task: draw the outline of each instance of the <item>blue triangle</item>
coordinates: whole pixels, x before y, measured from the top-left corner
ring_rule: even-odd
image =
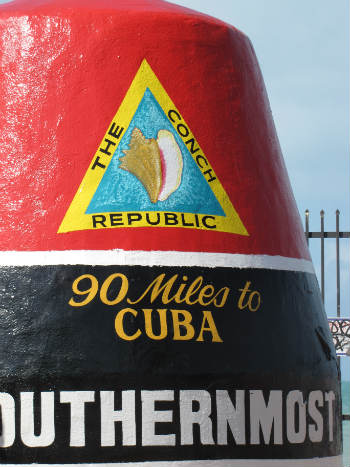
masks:
[[[149,89],[147,88],[143,97],[107,169],[87,209],[86,214],[111,212],[146,211],[162,211],[225,216],[224,212],[182,140],[176,132],[162,109]],[[119,159],[124,156],[122,150],[129,149],[131,134],[136,126],[146,138],[156,138],[159,130],[164,129],[172,132],[182,153],[183,159],[183,171],[181,184],[178,189],[165,200],[152,203],[142,183],[131,173],[119,168],[120,163]]]

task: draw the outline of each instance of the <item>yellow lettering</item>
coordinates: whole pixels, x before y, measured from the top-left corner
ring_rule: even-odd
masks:
[[[77,279],[75,279],[72,285],[72,291],[77,295],[81,296],[86,295],[86,298],[80,302],[76,302],[73,297],[68,301],[69,305],[75,307],[79,307],[84,306],[91,302],[96,295],[98,290],[98,282],[95,276],[88,274],[79,276]],[[90,286],[82,291],[79,287],[81,281],[90,281]]]
[[[127,299],[128,303],[133,305],[139,303],[150,291],[151,295],[150,300],[152,304],[162,292],[163,293],[162,298],[162,303],[167,304],[174,299],[169,297],[172,287],[178,276],[177,274],[172,276],[165,284],[162,284],[166,274],[161,274],[151,283],[139,298],[133,301],[129,298]]]
[[[242,310],[248,307],[248,308],[251,312],[255,312],[260,308],[261,302],[261,294],[257,291],[253,291],[249,289],[251,282],[247,281],[244,288],[238,290],[242,292],[238,302],[238,306],[240,310]],[[253,305],[253,300],[255,299],[256,306]],[[244,301],[245,298],[247,298],[245,302],[244,304]],[[247,296],[248,292],[250,294]]]
[[[183,281],[184,283],[182,283],[175,294],[172,299],[174,299],[176,303],[180,304],[186,300],[186,296],[183,298],[181,298],[181,295],[187,285],[185,282],[189,279],[188,278],[187,276],[183,276]]]
[[[212,342],[223,342],[218,333],[212,314],[210,311],[203,311],[203,317],[201,329],[199,335],[197,339],[197,341],[202,342],[204,341],[203,334],[206,330],[206,332],[210,332],[212,335]],[[206,328],[206,324],[208,325]]]
[[[129,285],[127,277],[123,274],[119,273],[116,273],[109,276],[104,282],[101,287],[100,292],[100,297],[102,302],[107,305],[112,306],[117,304],[122,301],[125,297],[127,293]],[[121,285],[118,294],[114,300],[111,300],[107,297],[109,288],[114,279],[119,278],[121,279]]]
[[[211,298],[213,295],[215,291],[214,287],[211,285],[205,285],[207,286],[203,287],[199,294],[198,302],[203,306],[209,305],[211,302],[211,300],[209,300],[206,304],[205,301],[202,299],[205,298]]]
[[[138,329],[134,334],[130,335],[125,333],[124,326],[124,316],[128,313],[132,314],[135,318],[137,316],[138,312],[135,310],[131,308],[127,308],[120,310],[116,316],[115,321],[115,330],[118,336],[124,340],[131,341],[136,339],[141,335],[141,331]]]
[[[244,305],[244,303],[243,302],[248,292],[250,292],[249,288],[251,284],[251,282],[249,281],[247,281],[243,289],[239,289],[239,291],[243,292],[241,294],[238,302],[238,306],[240,310],[242,310],[248,305]]]
[[[201,275],[194,280],[187,291],[185,298],[185,301],[187,305],[193,305],[197,303],[198,302],[198,298],[191,302],[190,298],[197,293],[200,289],[202,285],[203,281],[203,277]]]
[[[189,340],[193,338],[195,333],[193,326],[190,324],[192,320],[192,314],[185,310],[171,310],[173,321],[174,336],[173,340]],[[183,336],[181,333],[180,328],[184,328],[186,332]],[[182,315],[183,319],[180,321],[179,316]]]
[[[219,308],[224,306],[227,300],[230,290],[228,287],[224,287],[218,291],[213,300],[215,306]],[[222,293],[222,295],[221,302],[217,300],[221,293]]]
[[[259,292],[257,291],[253,291],[255,292],[252,292],[249,298],[248,305],[250,311],[255,312],[260,308],[261,301],[261,297]],[[254,297],[256,297],[256,305],[254,308],[253,303]]]
[[[141,311],[143,311],[145,319],[145,330],[148,337],[153,340],[160,340],[164,339],[167,335],[167,327],[166,314],[167,310],[165,309],[159,309],[157,310],[159,315],[160,323],[160,333],[156,336],[153,331],[152,318],[152,309],[144,309]]]

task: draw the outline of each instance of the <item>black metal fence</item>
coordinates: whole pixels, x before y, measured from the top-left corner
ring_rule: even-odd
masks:
[[[320,231],[310,231],[310,213],[307,209],[305,212],[305,233],[308,246],[310,239],[320,239],[320,284],[322,299],[325,303],[325,239],[335,239],[336,259],[336,268],[335,272],[336,276],[336,318],[329,318],[329,322],[338,355],[350,355],[350,309],[346,312],[347,317],[341,317],[341,289],[340,249],[340,239],[350,239],[350,231],[340,231],[340,211],[336,209],[335,216],[335,231],[325,231],[325,213],[322,209],[320,212]],[[350,421],[350,414],[343,412],[343,421]],[[348,272],[348,283],[350,289],[350,269]],[[344,439],[344,445],[350,443],[350,439]],[[342,375],[343,380],[345,376],[350,381],[350,375]],[[338,363],[340,368],[340,357],[338,357]],[[350,258],[350,251],[347,256]],[[346,353],[346,348],[348,349]]]
[[[322,299],[324,302],[325,286],[325,272],[324,263],[325,259],[324,246],[324,240],[327,238],[336,238],[336,259],[337,301],[337,317],[340,317],[340,257],[339,240],[343,238],[350,238],[350,232],[340,231],[339,226],[340,211],[336,209],[336,231],[326,232],[324,229],[324,223],[325,213],[322,209],[320,212],[320,231],[316,232],[309,232],[309,219],[310,215],[309,210],[305,210],[305,233],[308,245],[309,245],[309,238],[318,238],[322,241],[320,242],[321,250],[320,254],[321,256],[321,281],[320,285],[321,289]]]

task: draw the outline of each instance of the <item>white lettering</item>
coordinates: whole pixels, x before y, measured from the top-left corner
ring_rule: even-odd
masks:
[[[234,406],[227,391],[225,390],[217,390],[216,393],[217,419],[217,443],[220,445],[227,445],[228,443],[227,437],[228,425],[230,428],[236,444],[241,445],[246,443],[245,426],[245,403],[244,399],[245,395],[245,390],[236,390],[236,406]]]
[[[102,447],[125,446],[161,446],[166,447],[198,445],[239,446],[250,445],[281,445],[285,443],[286,447],[297,444],[309,446],[313,443],[323,443],[329,447],[333,441],[339,442],[338,394],[333,391],[325,392],[321,390],[308,391],[294,390],[287,392],[281,391],[218,389],[214,391],[195,389],[167,389],[100,391],[76,391],[18,392],[18,400],[6,392],[0,392],[0,448],[10,448],[16,443],[21,450],[20,444],[32,448],[50,447],[58,436],[56,449],[64,444],[73,448],[89,445],[100,438]],[[59,436],[54,424],[59,421]],[[19,432],[17,432],[17,420],[18,415]]]
[[[121,392],[122,398],[122,410],[114,410],[114,391],[100,391],[101,405],[101,446],[115,446],[115,422],[122,422],[122,444],[126,446],[132,446],[136,445],[136,422],[135,399],[135,391],[133,390]]]
[[[193,425],[195,424],[199,425],[200,433],[200,440],[202,445],[210,445],[214,444],[212,433],[212,422],[210,418],[211,412],[211,397],[209,392],[204,390],[180,390],[180,416],[181,438],[181,445],[193,445]],[[193,403],[195,402],[199,405],[199,409],[197,411],[193,411]]]
[[[175,434],[171,434],[157,435],[155,432],[155,427],[156,423],[173,422],[173,412],[169,410],[155,410],[155,401],[174,401],[174,391],[170,390],[149,391],[143,390],[141,392],[142,408],[142,445],[147,446],[175,446],[176,441],[175,438]]]
[[[40,435],[35,435],[34,428],[34,392],[20,392],[21,412],[20,424],[21,426],[21,437],[24,444],[29,447],[46,447],[50,445],[54,442],[55,438],[54,409],[54,392],[50,391],[51,392],[41,392],[41,413],[40,417],[41,421],[41,430]]]
[[[271,439],[272,425],[274,428],[274,445],[280,445],[283,443],[282,434],[282,391],[278,390],[271,390],[270,393],[268,405],[266,407],[263,391],[259,390],[252,390],[250,393],[250,420],[251,444],[260,444],[260,427],[263,434],[264,442],[265,444],[269,444]]]
[[[301,391],[295,390],[289,392],[287,396],[286,404],[287,418],[287,437],[290,443],[296,444],[304,442],[306,437],[306,405],[303,399],[303,395]],[[299,429],[297,429],[296,424],[296,410],[298,410]]]
[[[324,403],[322,391],[313,391],[309,393],[308,406],[308,410],[310,417],[314,420],[315,424],[309,424],[309,437],[312,442],[318,442],[322,441],[323,437],[323,418],[321,413],[318,409],[316,405],[323,408]]]
[[[333,433],[333,403],[335,399],[335,395],[333,391],[332,391],[325,393],[325,399],[328,404],[328,409],[329,429],[329,441],[333,441],[334,434]]]
[[[71,412],[70,431],[70,446],[74,447],[78,447],[85,446],[85,403],[90,402],[94,402],[95,398],[94,391],[60,391],[60,403],[69,403]]]
[[[2,432],[0,438],[0,447],[5,448],[10,447],[14,443],[15,437],[15,402],[12,396],[6,393],[0,393],[1,422]]]

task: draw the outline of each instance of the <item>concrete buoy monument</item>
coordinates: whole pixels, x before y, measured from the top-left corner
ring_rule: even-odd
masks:
[[[337,362],[316,279],[279,146],[263,82],[251,44],[244,34],[223,22],[161,0],[16,0],[0,6],[0,123],[1,183],[0,270],[0,463],[5,465],[211,467],[341,467],[341,403]]]

